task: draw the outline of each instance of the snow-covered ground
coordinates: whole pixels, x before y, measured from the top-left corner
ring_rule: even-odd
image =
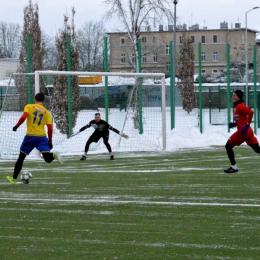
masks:
[[[180,107],[175,107],[175,127],[171,131],[170,108],[166,108],[166,151],[175,151],[181,149],[189,149],[201,147],[209,147],[217,145],[224,146],[228,138],[234,130],[232,129],[228,134],[227,123],[227,115],[226,110],[216,111],[211,111],[211,123],[210,120],[210,111],[204,108],[203,113],[202,127],[203,133],[200,132],[199,117],[199,109],[194,109],[189,115]],[[109,124],[121,131],[129,135],[130,139],[124,139],[110,130],[110,143],[114,152],[133,151],[162,151],[162,119],[161,108],[157,107],[148,107],[143,109],[143,133],[140,135],[138,130],[134,128],[133,118],[134,114],[131,112],[127,113],[123,110],[121,111],[117,108],[109,109]],[[11,158],[16,157],[19,152],[19,148],[24,136],[26,129],[25,123],[15,132],[12,131],[13,126],[16,124],[22,113],[20,112],[9,112],[3,111],[0,121],[0,127],[1,131],[0,140],[0,158]],[[91,128],[70,139],[66,136],[59,133],[54,124],[54,135],[53,139],[54,149],[64,154],[83,154],[86,141],[93,131]],[[78,116],[76,125],[73,130],[75,132],[94,118],[94,114],[98,111],[90,110],[81,110]],[[109,86],[119,86],[125,84],[130,84],[134,82],[134,79],[123,77],[109,77]],[[97,144],[93,143],[90,148],[90,153],[99,153],[108,152],[101,139]],[[99,109],[102,118],[105,119],[105,109]],[[10,83],[6,79],[5,85],[15,85],[12,79]],[[145,83],[149,85],[153,85],[153,80],[147,80]],[[103,82],[94,87],[104,86]],[[169,79],[166,79],[166,85],[169,84]],[[31,156],[36,156],[33,152]]]
[[[176,151],[180,149],[187,149],[203,147],[218,146],[224,146],[228,138],[234,130],[233,129],[228,133],[226,121],[226,114],[225,110],[219,112],[215,112],[215,121],[220,122],[220,125],[213,125],[209,123],[209,110],[203,110],[203,133],[200,133],[198,109],[194,109],[189,115],[181,108],[175,108],[175,128],[171,130],[170,112],[170,108],[166,108],[166,151]],[[110,133],[110,143],[114,152],[139,151],[163,151],[162,146],[162,116],[160,108],[152,107],[143,109],[143,134],[139,134],[138,130],[134,128],[133,119],[133,113],[127,113],[123,110],[121,111],[117,108],[109,110],[109,122],[112,126],[129,135],[129,139],[122,138],[111,130]],[[25,122],[15,133],[11,129],[15,125],[22,113],[20,112],[3,112],[0,124],[1,131],[0,142],[0,158],[12,158],[17,156],[19,152],[19,148],[25,134],[26,126]],[[90,128],[69,139],[64,135],[60,134],[58,129],[54,126],[54,134],[53,139],[54,149],[65,155],[82,154],[87,140],[94,130]],[[98,111],[90,110],[82,110],[79,114],[76,125],[73,130],[75,132],[94,118],[94,114]],[[101,139],[98,143],[93,143],[90,148],[90,153],[106,153],[107,151]],[[105,119],[105,109],[99,111],[103,119]],[[32,152],[30,156],[34,157],[36,153]]]

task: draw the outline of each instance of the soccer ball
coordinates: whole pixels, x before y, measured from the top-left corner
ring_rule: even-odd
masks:
[[[22,182],[25,184],[29,184],[30,179],[33,177],[31,173],[26,171],[24,172],[22,172],[21,177]]]

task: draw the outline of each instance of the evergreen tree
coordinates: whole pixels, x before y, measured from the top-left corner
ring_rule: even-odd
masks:
[[[76,38],[74,22],[75,11],[72,7],[72,21],[70,25],[68,22],[68,16],[64,15],[64,27],[58,31],[60,32],[56,37],[56,46],[58,54],[58,62],[57,67],[59,71],[67,71],[68,67],[67,50],[67,37],[71,38],[71,71],[77,71],[79,64],[79,60],[76,42]],[[59,129],[62,134],[68,134],[69,125],[68,118],[68,76],[61,76],[54,76],[53,87],[52,110],[53,114],[53,118],[57,128]],[[72,108],[72,127],[75,127],[76,121],[80,107],[80,89],[78,85],[77,77],[71,77],[71,86],[72,92],[71,94],[72,98],[71,102]]]
[[[43,70],[43,63],[45,51],[45,46],[41,38],[41,30],[39,24],[39,11],[38,4],[33,5],[31,0],[29,0],[29,5],[24,8],[24,22],[23,29],[21,37],[21,48],[19,57],[20,61],[18,72],[21,73],[28,73],[27,52],[27,35],[30,35],[30,42],[31,64],[31,72],[34,72],[36,70]],[[22,108],[28,103],[28,92],[27,88],[28,82],[28,76],[21,75],[15,77],[15,81],[16,87],[20,96],[20,102]],[[40,83],[40,92],[44,92],[44,85],[42,80]],[[32,94],[34,97],[34,89],[32,89]]]
[[[194,90],[194,49],[190,38],[186,37],[185,32],[184,32],[182,36],[182,42],[179,49],[178,71],[178,75],[181,81],[178,85],[177,85],[180,90],[183,105],[183,109],[188,112],[188,113],[192,111],[193,108]]]

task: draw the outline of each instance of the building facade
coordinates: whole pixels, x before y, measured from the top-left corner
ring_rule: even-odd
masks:
[[[236,28],[228,29],[227,23],[221,23],[221,29],[199,29],[198,25],[193,26],[186,31],[186,26],[179,26],[176,31],[176,64],[178,68],[178,51],[182,41],[183,33],[190,38],[194,47],[195,59],[194,58],[195,74],[198,74],[198,43],[201,43],[202,72],[209,74],[220,73],[226,69],[226,47],[228,43],[230,46],[230,62],[238,63],[245,62],[245,58],[246,54],[245,49],[245,28],[240,28],[240,24],[236,24]],[[149,29],[140,33],[140,37],[142,49],[142,72],[164,73],[169,77],[170,71],[170,42],[173,41],[173,26],[168,26],[167,30],[163,30],[163,26],[159,26],[159,31],[149,31]],[[123,32],[118,32],[116,33],[109,33],[110,51],[110,61],[109,59],[110,72],[135,72],[132,63],[135,63],[136,57],[130,40],[127,33]],[[253,47],[256,43],[256,30],[247,29],[248,61],[253,61]]]

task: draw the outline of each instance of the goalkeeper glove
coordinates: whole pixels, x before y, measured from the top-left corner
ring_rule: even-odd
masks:
[[[78,131],[74,133],[69,137],[72,137],[80,133],[80,131]]]
[[[47,142],[49,143],[50,150],[52,150],[53,146],[52,142],[51,141]]]
[[[129,137],[129,136],[123,133],[119,135],[123,136],[121,137],[128,139]]]
[[[13,129],[13,131],[17,131],[18,127],[16,126],[14,126]]]
[[[229,128],[232,128],[236,126],[236,123],[232,122],[229,123]]]

